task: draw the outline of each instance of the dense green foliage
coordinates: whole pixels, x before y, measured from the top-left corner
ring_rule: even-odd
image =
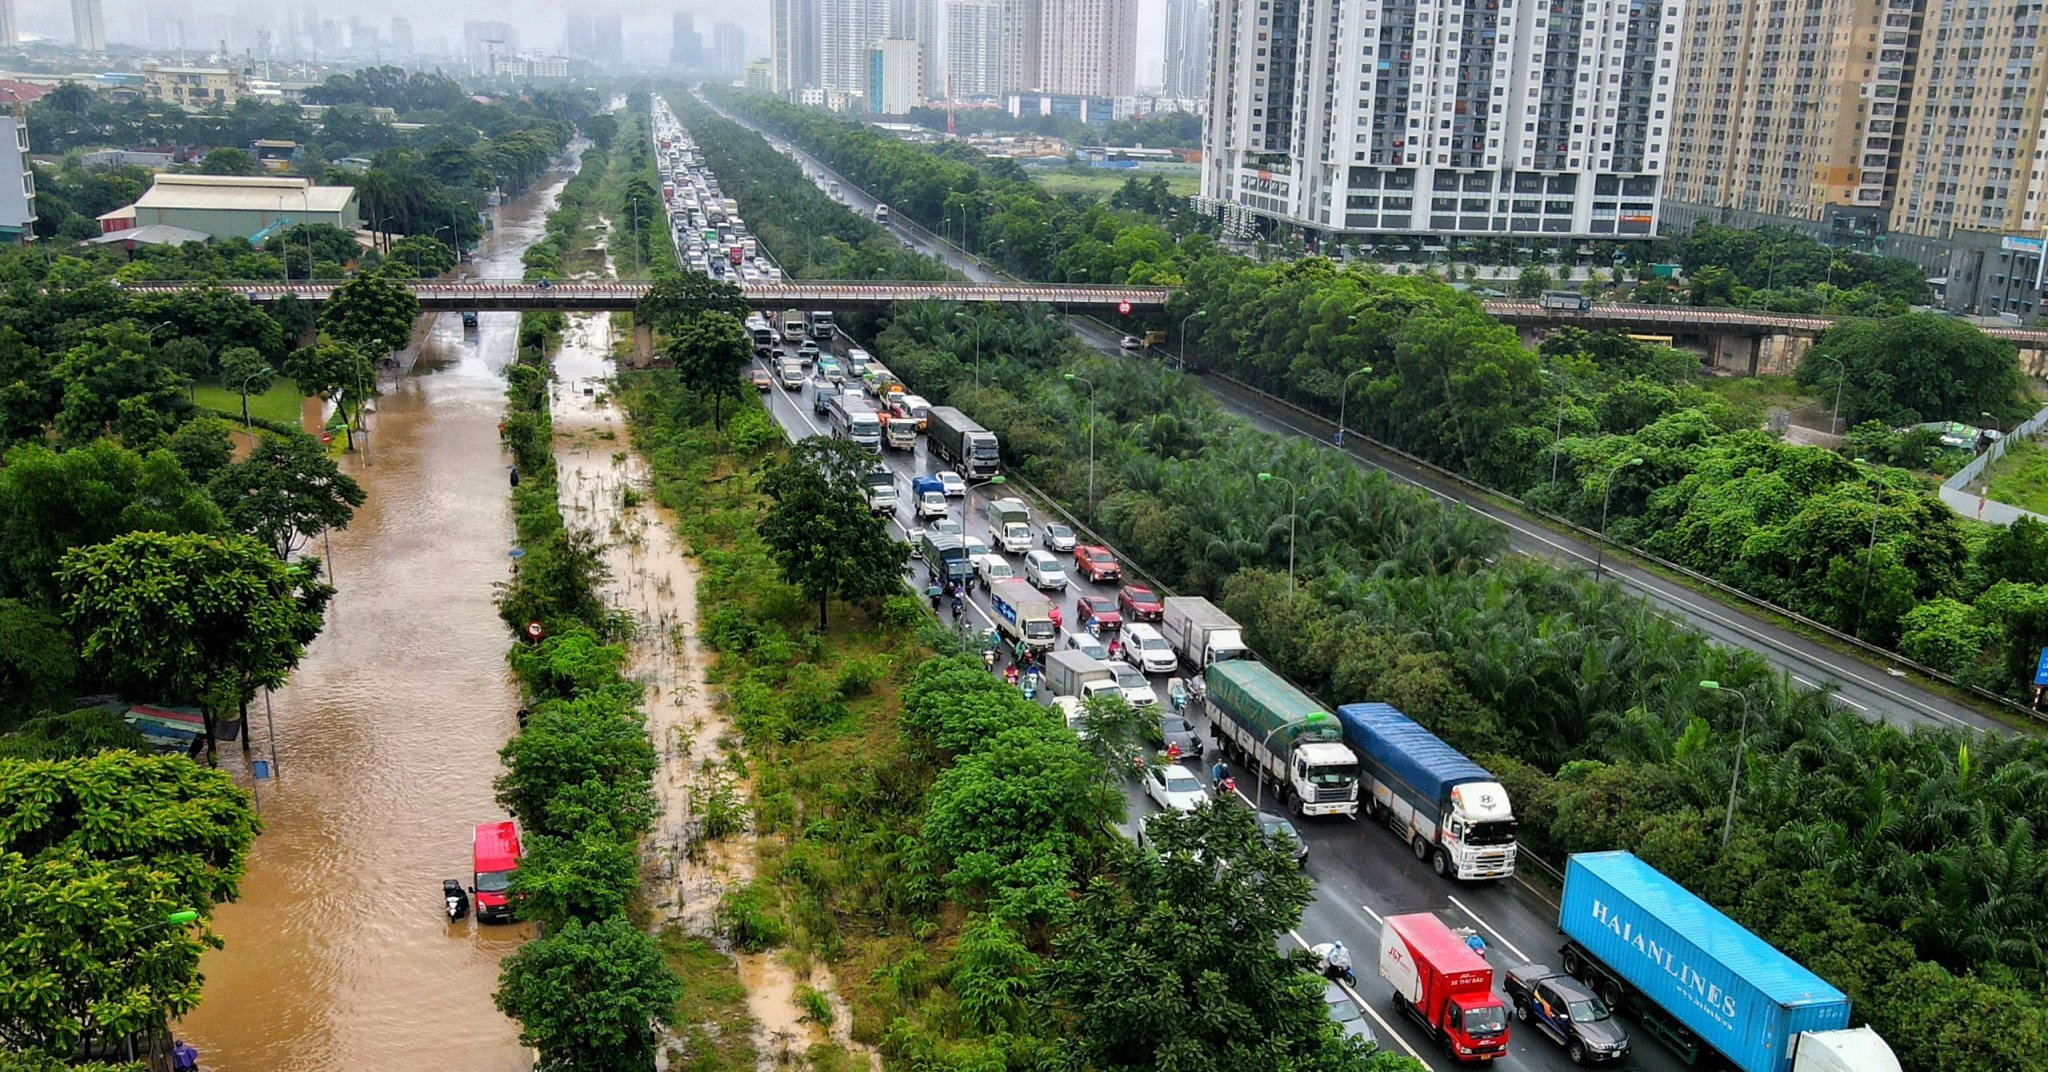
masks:
[[[547,1072],[651,1072],[657,1031],[681,996],[681,987],[646,934],[622,916],[612,915],[591,924],[573,918],[559,929],[523,945],[503,962],[501,986],[494,997],[499,1010],[521,1023],[521,1041],[539,1052],[535,1068]]]
[[[827,626],[830,599],[878,606],[886,596],[900,591],[905,549],[887,530],[886,523],[869,509],[863,477],[875,464],[871,452],[847,440],[813,436],[793,448],[784,462],[763,475],[762,489],[772,503],[760,521],[761,534],[785,582],[802,590],[818,606],[820,630]]]
[[[921,395],[961,406],[1000,434],[1013,468],[1068,504],[1085,502],[1088,396],[1058,375],[1070,370],[1094,381],[1097,526],[1167,585],[1220,597],[1264,655],[1330,702],[1391,701],[1476,755],[1510,785],[1531,847],[1546,854],[1629,847],[1846,989],[1911,1067],[1992,1071],[2024,1063],[2048,1041],[2048,961],[2023,908],[2048,894],[2037,815],[2048,753],[2037,740],[1984,742],[1866,723],[1777,677],[1758,656],[1719,648],[1609,589],[1522,560],[1486,565],[1498,536],[1409,492],[1381,491],[1306,443],[1273,439],[1224,416],[1179,377],[1141,364],[1100,361],[1028,313],[969,313],[907,309],[877,340],[880,353]],[[1917,600],[1950,589],[1997,608],[2016,664],[2048,640],[2048,600],[2034,596],[2040,566],[2031,532],[1970,557],[1958,523],[1899,472],[1870,475],[1836,453],[1785,446],[1687,383],[1688,360],[1623,339],[1566,335],[1537,355],[1442,285],[1311,262],[1261,266],[1218,252],[1201,236],[1155,248],[1149,227],[1093,210],[1090,236],[1102,250],[1154,248],[1161,260],[1114,268],[1130,278],[1180,278],[1189,289],[1177,315],[1201,312],[1191,354],[1330,413],[1353,371],[1348,423],[1595,525],[1612,486],[1613,528],[1842,624],[1883,636]],[[898,203],[933,211],[984,180],[928,153],[921,163],[840,120],[751,98],[745,107]],[[1747,694],[1753,713],[1734,837],[1725,852],[1717,844],[1742,711],[1725,690]],[[1297,556],[1306,587],[1288,594],[1287,490],[1250,479],[1259,470],[1287,477],[1301,489]],[[986,218],[989,229],[1024,216],[1026,193],[1004,184],[1009,207]],[[987,351],[978,390],[971,369],[976,323]],[[1862,583],[1873,515],[1878,522],[1868,598]],[[1062,258],[1085,241],[1055,229]],[[938,184],[926,193],[892,184],[912,176]],[[1919,623],[1930,640],[1959,616]]]
[[[112,1057],[130,1036],[146,1038],[199,1003],[199,960],[205,947],[220,945],[204,928],[217,904],[235,897],[248,849],[261,828],[248,797],[225,772],[204,769],[181,757],[146,756],[125,750],[80,757],[34,760],[0,757],[0,798],[9,801],[7,819],[0,827],[0,994],[0,1049],[49,1059],[66,1068],[81,1052]],[[186,910],[196,914],[196,924],[171,917]]]
[[[1893,427],[1936,419],[1960,419],[1977,425],[1979,413],[1990,411],[1999,421],[2019,409],[2020,379],[2013,344],[1992,338],[1967,323],[1930,314],[1911,314],[1878,321],[1849,321],[1822,333],[1796,372],[1799,383],[1825,392],[1840,388],[1843,420],[1852,423],[1878,419]]]

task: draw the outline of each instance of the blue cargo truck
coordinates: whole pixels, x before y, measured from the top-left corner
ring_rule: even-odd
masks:
[[[1382,818],[1397,835],[1408,841],[1418,860],[1428,862],[1440,876],[1468,879],[1506,878],[1513,874],[1517,852],[1516,822],[1507,792],[1493,775],[1391,706],[1381,703],[1344,704],[1336,710],[1346,739],[1360,757],[1365,786],[1364,803],[1369,817]]]
[[[1886,1043],[1870,1028],[1849,1029],[1850,1002],[1844,994],[1630,853],[1617,851],[1574,855],[1568,860],[1558,926],[1567,939],[1560,953],[1563,970],[1590,986],[1608,1005],[1635,1013],[1646,1029],[1690,1063],[1716,1052],[1743,1072],[1899,1072],[1900,1065]]]

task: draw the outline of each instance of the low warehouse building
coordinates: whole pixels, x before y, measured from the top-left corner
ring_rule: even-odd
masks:
[[[325,224],[353,233],[362,227],[357,191],[352,187],[314,185],[309,179],[297,177],[264,177],[158,174],[151,188],[134,204],[134,227],[164,224],[221,238],[234,237],[250,238],[282,221],[288,226],[302,223]]]

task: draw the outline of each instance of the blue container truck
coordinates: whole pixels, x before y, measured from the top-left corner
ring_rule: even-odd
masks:
[[[1517,852],[1516,823],[1508,793],[1493,775],[1393,707],[1382,702],[1343,705],[1336,710],[1346,739],[1361,758],[1367,816],[1382,818],[1395,833],[1408,841],[1418,860],[1429,862],[1440,876],[1473,879],[1507,878],[1513,874]]]
[[[1567,863],[1558,927],[1568,940],[1559,954],[1564,971],[1589,985],[1608,1005],[1636,1013],[1646,1029],[1691,1063],[1711,1050],[1744,1072],[1898,1072],[1900,1066],[1887,1045],[1869,1028],[1849,1030],[1850,1002],[1841,992],[1629,852],[1574,854]]]

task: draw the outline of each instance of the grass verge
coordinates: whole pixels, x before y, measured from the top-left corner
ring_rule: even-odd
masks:
[[[305,397],[294,382],[279,376],[268,391],[248,396],[252,416],[295,426],[299,425]],[[240,392],[215,383],[201,382],[193,388],[193,399],[199,406],[239,416],[241,412],[241,397]]]
[[[2048,514],[2048,453],[2036,440],[2015,440],[2009,444],[2003,456],[1989,471],[1988,498],[2038,513]]]
[[[668,1068],[682,1072],[716,1072],[756,1068],[756,1051],[752,1041],[752,1021],[748,1012],[745,986],[737,974],[733,959],[713,946],[707,938],[690,935],[671,925],[660,934],[660,946],[667,965],[683,985],[683,995],[671,1022],[682,1047],[670,1043]]]

